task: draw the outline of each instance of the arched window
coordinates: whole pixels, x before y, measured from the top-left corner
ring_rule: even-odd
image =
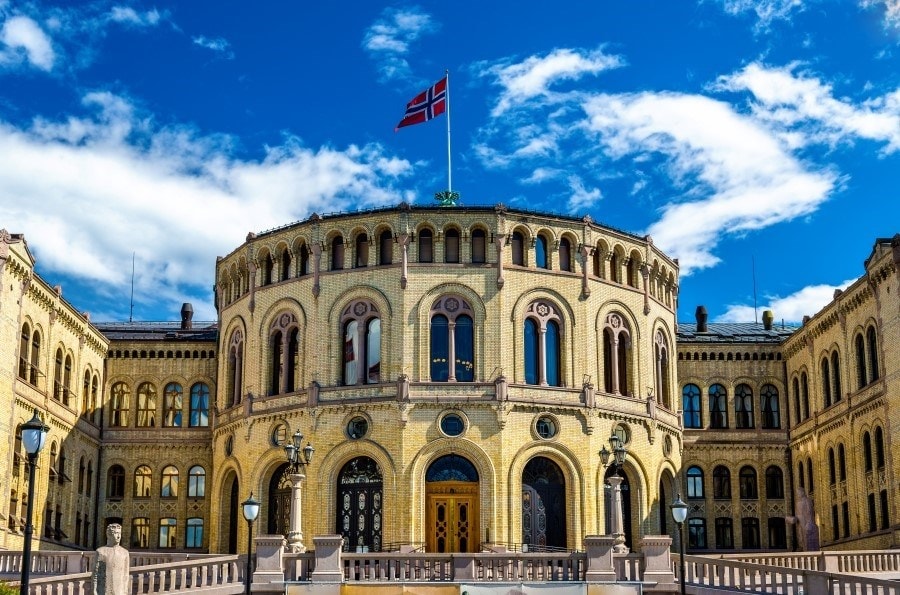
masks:
[[[838,444],[838,461],[839,481],[846,481],[847,476],[846,471],[846,467],[845,450],[843,444]]]
[[[138,385],[137,396],[137,427],[156,427],[155,418],[157,404],[157,394],[155,385],[149,382],[145,382]]]
[[[810,414],[809,399],[809,387],[807,374],[804,370],[801,374],[801,391],[803,411],[803,418],[805,419],[809,418]]]
[[[728,428],[729,424],[728,420],[727,397],[727,392],[724,386],[720,384],[713,384],[708,391],[709,399],[710,421],[710,427],[716,429],[723,429]]]
[[[616,250],[613,250],[610,255],[610,280],[616,283],[621,283],[621,258],[619,254]]]
[[[291,267],[292,259],[290,251],[285,247],[282,251],[280,257],[281,272],[280,277],[281,280],[288,280],[291,276]]]
[[[179,472],[176,467],[171,465],[165,467],[162,472],[162,479],[160,496],[164,498],[177,498],[178,494]]]
[[[561,318],[555,306],[549,302],[543,301],[537,301],[529,305],[525,313],[524,335],[525,377],[526,384],[548,386],[561,386]]]
[[[548,243],[546,237],[542,235],[538,235],[535,242],[535,263],[537,267],[545,269],[549,268],[548,249]]]
[[[261,285],[266,286],[271,284],[273,280],[274,259],[270,253],[266,253],[261,260]]]
[[[780,467],[774,465],[768,467],[765,474],[766,488],[766,499],[784,499],[784,488],[783,473]]]
[[[468,302],[456,296],[447,296],[438,299],[432,307],[430,325],[430,352],[431,358],[430,373],[432,381],[447,382],[474,382],[474,330],[472,309]]]
[[[83,456],[79,459],[79,468],[77,484],[77,493],[80,495],[84,493],[85,471],[86,471],[85,460]]]
[[[877,335],[874,327],[868,327],[867,334],[868,350],[871,382],[879,379],[880,375],[879,373]]]
[[[698,386],[694,384],[687,384],[683,387],[682,396],[683,422],[685,428],[702,428],[701,416],[700,391]]]
[[[238,329],[232,332],[228,353],[228,368],[226,378],[226,406],[231,407],[241,402],[242,386],[243,350],[243,336],[241,331]]]
[[[20,342],[19,359],[18,376],[22,379],[28,381],[30,364],[28,359],[31,336],[30,327],[28,323],[24,323],[22,329]]]
[[[91,384],[91,404],[90,408],[91,412],[91,420],[95,423],[97,423],[98,400],[99,386],[99,376],[94,373]]]
[[[669,349],[667,340],[662,330],[657,330],[655,334],[654,348],[655,360],[655,364],[656,398],[658,403],[670,409],[672,408],[670,390],[670,366]]]
[[[731,493],[730,472],[727,467],[720,465],[713,470],[713,497],[717,499],[731,500]]]
[[[798,378],[794,376],[792,382],[794,409],[795,422],[799,423],[803,420],[801,406],[801,398]]]
[[[757,499],[758,495],[757,474],[754,468],[750,466],[745,466],[740,470],[739,477],[740,497],[742,500],[749,499]]]
[[[626,260],[626,283],[630,286],[636,288],[638,287],[638,269],[641,262],[633,256]]]
[[[331,263],[330,270],[342,270],[344,267],[344,242],[342,236],[338,235],[332,239],[330,246],[331,248]]]
[[[37,386],[40,369],[41,336],[36,328],[32,333],[31,350],[31,364],[29,374],[30,378],[29,379],[30,384]]]
[[[805,488],[805,480],[804,465],[802,460],[798,462],[798,484],[800,488]]]
[[[515,265],[524,266],[525,262],[524,253],[524,237],[522,233],[516,230],[512,235],[510,240],[512,264]]]
[[[54,375],[54,385],[53,398],[58,401],[62,401],[64,389],[63,380],[63,352],[61,348],[58,348],[56,352]]]
[[[300,260],[298,270],[298,276],[304,276],[308,274],[309,265],[309,261],[310,251],[305,243],[299,247]]]
[[[381,326],[380,313],[374,303],[364,300],[358,300],[348,305],[344,310],[341,317],[343,343],[342,356],[343,384],[348,385],[380,383],[381,345]]]
[[[566,238],[561,238],[559,245],[559,269],[563,271],[572,272],[572,250],[570,241]]]
[[[421,263],[429,263],[433,262],[433,235],[431,229],[422,229],[418,235],[418,261]]]
[[[484,230],[480,229],[474,229],[471,234],[471,255],[472,263],[477,264],[481,264],[486,262],[486,234]]]
[[[865,342],[862,333],[858,333],[855,337],[855,344],[856,360],[857,374],[858,390],[864,387],[868,384],[867,377],[867,371],[865,351]]]
[[[369,243],[367,235],[364,233],[359,233],[355,239],[355,249],[354,268],[363,268],[368,266],[369,252]]]
[[[164,398],[163,427],[181,427],[182,423],[183,399],[183,389],[180,384],[172,382],[166,385],[164,393]]]
[[[831,381],[830,364],[827,356],[821,360],[821,380],[822,384],[824,407],[830,407],[832,400]]]
[[[123,382],[116,382],[111,389],[111,398],[110,407],[111,411],[110,424],[111,427],[127,427],[128,423],[128,413],[130,405],[130,389],[128,385]]]
[[[209,387],[204,383],[200,382],[194,384],[191,388],[189,419],[189,427],[208,427],[209,423]]]
[[[837,478],[835,458],[834,448],[829,448],[828,453],[829,479],[830,483],[832,486],[836,484]]]
[[[91,374],[90,369],[86,369],[83,376],[82,398],[81,409],[82,416],[87,416],[90,405],[90,388]]]
[[[152,471],[150,467],[146,465],[141,465],[135,470],[134,479],[134,489],[133,496],[140,498],[150,498],[152,491]]]
[[[300,364],[299,351],[299,323],[293,313],[287,312],[281,312],[274,320],[270,329],[270,369],[269,374],[270,394],[281,394],[293,392],[297,390],[298,369]]]
[[[748,429],[754,427],[753,403],[753,395],[752,390],[748,384],[739,384],[735,390],[735,404],[736,426],[739,429]]]
[[[761,389],[762,426],[766,429],[776,429],[780,428],[779,394],[777,388],[771,384],[764,384]]]
[[[599,243],[592,251],[592,271],[594,276],[602,279],[605,278],[605,252]]]
[[[607,393],[627,395],[631,386],[632,354],[631,332],[627,322],[620,314],[613,312],[606,316],[603,327],[603,344],[604,384]]]
[[[866,431],[863,436],[862,444],[863,448],[864,464],[864,469],[867,473],[873,471],[872,442],[870,433]]]
[[[701,468],[697,466],[690,466],[686,473],[686,494],[689,499],[700,499],[704,498],[704,481],[703,472]]]
[[[874,434],[875,436],[875,454],[876,466],[879,470],[885,468],[885,453],[883,437],[883,432],[881,427],[876,427]]]
[[[808,488],[807,493],[812,494],[814,490],[814,475],[813,466],[811,458],[808,458],[807,463],[807,486]]]
[[[444,244],[445,250],[444,258],[446,263],[460,263],[460,235],[458,230],[454,229],[448,229],[445,234]]]
[[[65,358],[62,384],[63,382],[61,400],[65,406],[69,406],[72,393],[71,376],[72,378],[72,358],[70,354],[66,354]]]
[[[205,484],[206,474],[205,470],[202,466],[197,465],[190,467],[189,474],[188,497],[195,498],[200,498],[205,497]]]
[[[383,230],[379,237],[379,265],[388,265],[392,264],[393,240],[393,236],[389,230]]]
[[[125,487],[125,469],[120,465],[114,465],[109,468],[107,479],[107,499],[121,499],[124,497]]]
[[[842,397],[841,376],[839,354],[837,350],[832,353],[831,360],[831,368],[833,380],[833,394],[834,402],[840,401]]]

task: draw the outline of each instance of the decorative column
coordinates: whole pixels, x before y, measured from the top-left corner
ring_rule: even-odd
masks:
[[[607,480],[611,487],[611,501],[612,513],[610,516],[611,522],[610,533],[614,539],[613,552],[627,554],[629,549],[625,544],[624,527],[622,509],[621,484],[624,479],[617,474],[610,476]]]
[[[619,363],[618,358],[620,357],[619,348],[619,336],[618,329],[615,329],[611,332],[612,336],[611,347],[613,352],[610,360],[612,364],[611,374],[612,380],[612,392],[615,394],[621,394],[619,388]]]
[[[448,336],[449,340],[448,353],[448,382],[456,382],[455,369],[455,319],[448,321]]]
[[[585,298],[589,297],[591,293],[588,280],[588,268],[589,250],[586,245],[582,245],[580,251],[582,266],[582,293]]]
[[[405,232],[398,237],[401,248],[401,288],[404,289],[407,287],[408,271],[408,249],[410,242],[410,235]]]
[[[302,482],[305,478],[305,475],[301,473],[293,473],[288,476],[291,483],[291,492],[292,498],[290,512],[290,529],[287,536],[288,548],[292,553],[304,553],[306,549],[303,543],[302,522],[302,514],[301,510],[302,502]]]
[[[496,281],[498,289],[502,289],[504,284],[503,271],[503,247],[505,243],[506,236],[503,234],[499,234],[495,236],[495,240],[497,252],[497,279]]]
[[[321,267],[320,259],[322,251],[321,243],[315,241],[312,245],[314,279],[312,291],[315,298],[319,297],[320,292],[320,265]]]

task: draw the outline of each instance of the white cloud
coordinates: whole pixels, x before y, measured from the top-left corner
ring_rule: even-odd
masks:
[[[762,30],[768,29],[775,20],[789,20],[795,11],[799,12],[805,8],[803,0],[716,0],[721,3],[725,12],[731,15],[739,15],[752,12],[757,18],[757,29]]]
[[[56,57],[51,39],[35,21],[28,17],[19,15],[11,17],[6,20],[0,30],[0,65],[17,65],[24,61],[41,70],[52,71]]]
[[[234,59],[234,53],[230,48],[229,42],[223,38],[209,38],[201,35],[192,38],[192,42],[196,45],[203,47],[222,54],[228,59]]]
[[[857,280],[851,279],[836,285],[814,285],[805,287],[785,297],[773,296],[767,296],[767,305],[760,305],[757,310],[760,316],[764,310],[772,310],[776,321],[782,321],[793,323],[800,323],[805,315],[813,316],[834,299],[835,290],[844,290]],[[756,318],[753,306],[736,304],[729,306],[724,314],[715,318],[715,322],[754,322]]]
[[[729,105],[706,97],[668,93],[641,93],[628,95],[598,95],[585,102],[590,127],[612,159],[644,153],[661,154],[668,160],[669,176],[677,184],[691,189],[682,202],[671,202],[662,208],[662,216],[646,230],[664,251],[679,258],[682,275],[718,264],[714,249],[723,236],[763,228],[810,213],[828,198],[836,183],[835,173],[810,171],[789,152],[764,126],[735,112]]]
[[[499,116],[514,106],[518,106],[535,97],[546,97],[551,95],[551,86],[562,81],[576,81],[587,75],[595,75],[607,70],[618,68],[624,65],[623,59],[618,56],[605,54],[601,48],[593,51],[581,51],[569,49],[558,49],[544,56],[531,56],[518,63],[502,63],[491,65],[487,63],[480,63],[474,66],[473,70],[496,79],[495,83],[502,88],[498,101],[492,112],[493,117]]]
[[[130,7],[115,6],[110,10],[109,17],[112,21],[129,25],[141,27],[155,26],[159,24],[161,17],[160,13],[155,9],[141,13]]]
[[[424,35],[437,31],[439,27],[428,14],[415,7],[403,9],[388,8],[383,11],[380,19],[370,26],[366,32],[362,44],[372,58],[379,62],[378,67],[383,81],[395,79],[407,79],[411,77],[411,70],[406,57],[410,51],[410,45]]]
[[[582,179],[578,176],[573,175],[568,177],[568,182],[571,193],[568,203],[568,207],[569,211],[577,212],[580,210],[585,210],[591,207],[597,202],[602,199],[602,191],[598,188],[586,188]]]
[[[138,302],[199,302],[197,318],[214,319],[210,297],[215,257],[229,252],[242,242],[248,231],[258,231],[307,217],[309,213],[411,201],[413,196],[398,190],[394,184],[412,173],[410,163],[387,154],[380,145],[350,146],[344,149],[304,147],[297,138],[287,138],[281,146],[268,147],[262,159],[239,159],[231,153],[232,140],[226,136],[204,137],[187,128],[161,128],[122,97],[100,92],[85,96],[85,105],[96,114],[57,121],[39,120],[26,128],[0,122],[0,218],[12,230],[30,237],[42,272],[67,275],[92,285],[98,293],[119,297],[121,308],[126,308],[133,250],[136,254],[136,298]]]
[[[750,91],[756,100],[752,107],[755,116],[776,130],[790,134],[799,132],[800,136],[785,137],[808,144],[817,143],[833,144],[858,138],[886,143],[885,151],[892,152],[900,149],[900,104],[897,100],[899,90],[883,97],[877,97],[855,105],[846,99],[837,99],[831,86],[814,77],[796,73],[797,65],[774,68],[753,62],[736,73],[720,77],[713,89],[723,91]]]
[[[900,29],[900,0],[860,0],[860,6],[866,9],[883,6],[884,12],[884,20],[885,28],[889,30],[895,30]]]

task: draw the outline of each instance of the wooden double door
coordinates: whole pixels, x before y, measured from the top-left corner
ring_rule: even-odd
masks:
[[[454,481],[427,482],[426,497],[426,552],[449,553],[453,552],[468,553],[480,551],[479,530],[479,509],[478,482]]]

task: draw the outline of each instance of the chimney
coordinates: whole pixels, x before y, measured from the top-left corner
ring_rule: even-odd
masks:
[[[764,328],[765,330],[769,331],[773,330],[774,314],[772,310],[765,310],[762,316]]]
[[[697,332],[702,333],[708,332],[707,324],[708,316],[705,306],[701,305],[697,307],[695,314],[697,325]]]
[[[191,303],[183,303],[181,310],[181,330],[192,330],[192,323],[193,309]]]

